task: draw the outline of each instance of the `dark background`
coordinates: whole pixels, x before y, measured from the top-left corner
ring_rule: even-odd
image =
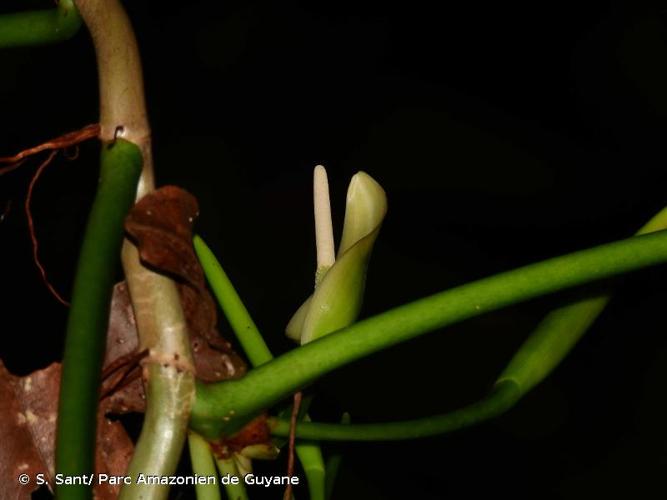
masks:
[[[173,3],[140,0],[127,2],[143,54],[159,184],[179,184],[198,196],[202,214],[197,228],[215,250],[275,352],[290,348],[281,331],[313,284],[314,254],[311,190],[311,168],[319,162],[329,167],[336,232],[342,227],[346,182],[359,169],[367,171],[387,189],[390,209],[371,263],[364,316],[455,285],[541,259],[628,236],[666,203],[667,33],[666,4],[637,1],[446,3],[327,2],[197,1]],[[624,279],[608,309],[558,370],[503,418],[448,436],[406,443],[347,445],[335,498],[483,498],[489,495],[552,499],[665,497],[667,365],[666,268],[655,268]],[[573,296],[562,294],[477,319],[384,352],[332,374],[321,383],[313,412],[319,419],[336,420],[344,410],[357,422],[398,419],[452,410],[481,397],[543,313]],[[0,155],[11,153],[97,120],[96,72],[89,37],[85,32],[58,46],[0,51]],[[66,310],[47,293],[33,264],[22,204],[35,161],[0,182],[0,205],[11,201],[11,211],[0,225],[3,323],[0,356],[13,372],[25,374],[61,357]],[[83,226],[97,180],[97,147],[85,145],[78,162],[57,161],[45,174],[35,190],[34,213],[44,263],[55,286],[68,297]],[[49,1],[3,1],[1,12],[49,5]],[[284,472],[284,461],[257,465],[260,471]],[[280,498],[282,491],[250,491],[258,497]],[[173,498],[190,498],[191,491],[173,492]]]

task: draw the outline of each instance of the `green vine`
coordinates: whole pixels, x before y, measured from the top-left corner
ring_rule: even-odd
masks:
[[[544,295],[598,280],[615,276],[667,261],[667,232],[662,232],[630,238],[547,260],[477,281],[418,300],[364,320],[289,352],[250,372],[242,379],[212,384],[197,384],[197,397],[192,414],[191,427],[210,438],[233,433],[252,417],[327,373],[360,358],[434,330],[504,307]]]

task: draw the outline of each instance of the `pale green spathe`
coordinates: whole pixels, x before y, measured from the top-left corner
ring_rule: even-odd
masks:
[[[319,282],[314,292],[295,313],[286,328],[286,332],[289,337],[304,344],[332,332],[352,324],[359,314],[363,297],[368,262],[376,239],[387,210],[387,199],[383,188],[365,172],[358,172],[352,179],[348,188],[343,233],[335,264],[319,277]]]

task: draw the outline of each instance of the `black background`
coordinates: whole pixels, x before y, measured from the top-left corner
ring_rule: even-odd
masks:
[[[443,289],[533,261],[628,236],[666,203],[667,33],[665,5],[639,1],[452,3],[321,2],[195,1],[176,3],[139,0],[127,3],[142,49],[159,184],[180,184],[199,198],[202,212],[197,228],[216,252],[276,354],[292,347],[283,337],[284,325],[313,285],[314,258],[311,188],[311,168],[320,162],[329,168],[336,233],[340,234],[347,181],[358,170],[365,170],[385,186],[391,207],[371,262],[364,316]],[[665,268],[655,268],[624,279],[607,311],[554,374],[501,419],[444,437],[405,443],[347,445],[335,498],[473,498],[494,495],[552,499],[665,497],[667,364]],[[336,420],[344,409],[358,422],[407,418],[451,410],[482,396],[536,322],[550,308],[573,297],[563,294],[479,318],[377,355],[332,374],[320,384],[313,412],[319,419]],[[57,46],[0,51],[0,154],[9,154],[97,120],[95,56],[84,30],[73,39]],[[25,374],[61,357],[66,310],[49,295],[34,266],[22,206],[34,162],[0,182],[0,205],[11,200],[11,210],[0,226],[3,318],[0,356],[13,372]],[[97,146],[88,144],[77,162],[56,161],[35,189],[34,212],[43,261],[55,286],[68,297],[76,258],[97,175]],[[49,2],[13,0],[0,6],[2,13]],[[281,490],[250,491],[259,498],[281,498]],[[284,460],[257,468],[278,473],[284,470]],[[191,491],[174,491],[173,498],[190,498]]]

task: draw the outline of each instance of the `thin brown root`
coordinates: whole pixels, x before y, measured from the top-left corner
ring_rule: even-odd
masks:
[[[69,161],[73,161],[77,159],[78,159],[80,153],[80,149],[78,144],[76,144],[62,149],[63,155],[64,158]]]
[[[12,172],[22,165],[26,158],[44,151],[51,151],[48,157],[38,168],[31,180],[25,202],[25,208],[33,250],[33,259],[38,268],[43,281],[53,296],[65,306],[70,306],[48,281],[45,270],[40,262],[38,254],[38,241],[36,237],[33,219],[31,213],[31,200],[34,187],[43,170],[49,165],[59,150],[63,150],[67,158],[67,148],[74,148],[74,153],[69,155],[68,159],[74,159],[78,154],[78,144],[89,139],[100,136],[100,124],[92,124],[72,132],[67,133],[36,146],[22,151],[15,155],[8,157],[0,157],[0,164],[10,164],[0,169],[0,176]],[[9,204],[0,218],[0,222],[9,210]]]
[[[0,176],[11,172],[15,170],[21,166],[24,162],[26,160],[20,160],[15,163],[6,167],[0,168]]]
[[[48,280],[45,269],[39,260],[38,247],[38,241],[36,235],[31,209],[31,203],[34,186],[44,170],[51,162],[58,152],[57,149],[51,152],[47,158],[38,168],[30,182],[25,202],[25,209],[33,251],[33,259],[39,271],[43,281],[54,297],[65,306],[69,307],[70,303],[63,299],[59,293],[55,289]]]
[[[288,456],[287,475],[290,479],[294,475],[295,457],[295,440],[296,428],[302,400],[302,392],[300,391],[295,393],[293,399],[293,405],[290,422],[290,427],[288,451]],[[289,481],[284,493],[283,500],[291,500],[292,496],[292,486],[291,481]]]
[[[43,151],[63,149],[69,147],[74,146],[89,139],[95,138],[99,136],[100,128],[100,124],[90,124],[78,130],[67,133],[36,146],[22,151],[15,155],[8,157],[0,157],[0,163],[5,164],[11,164],[10,166],[0,170],[0,175],[2,175],[16,169],[25,158],[32,156]]]

